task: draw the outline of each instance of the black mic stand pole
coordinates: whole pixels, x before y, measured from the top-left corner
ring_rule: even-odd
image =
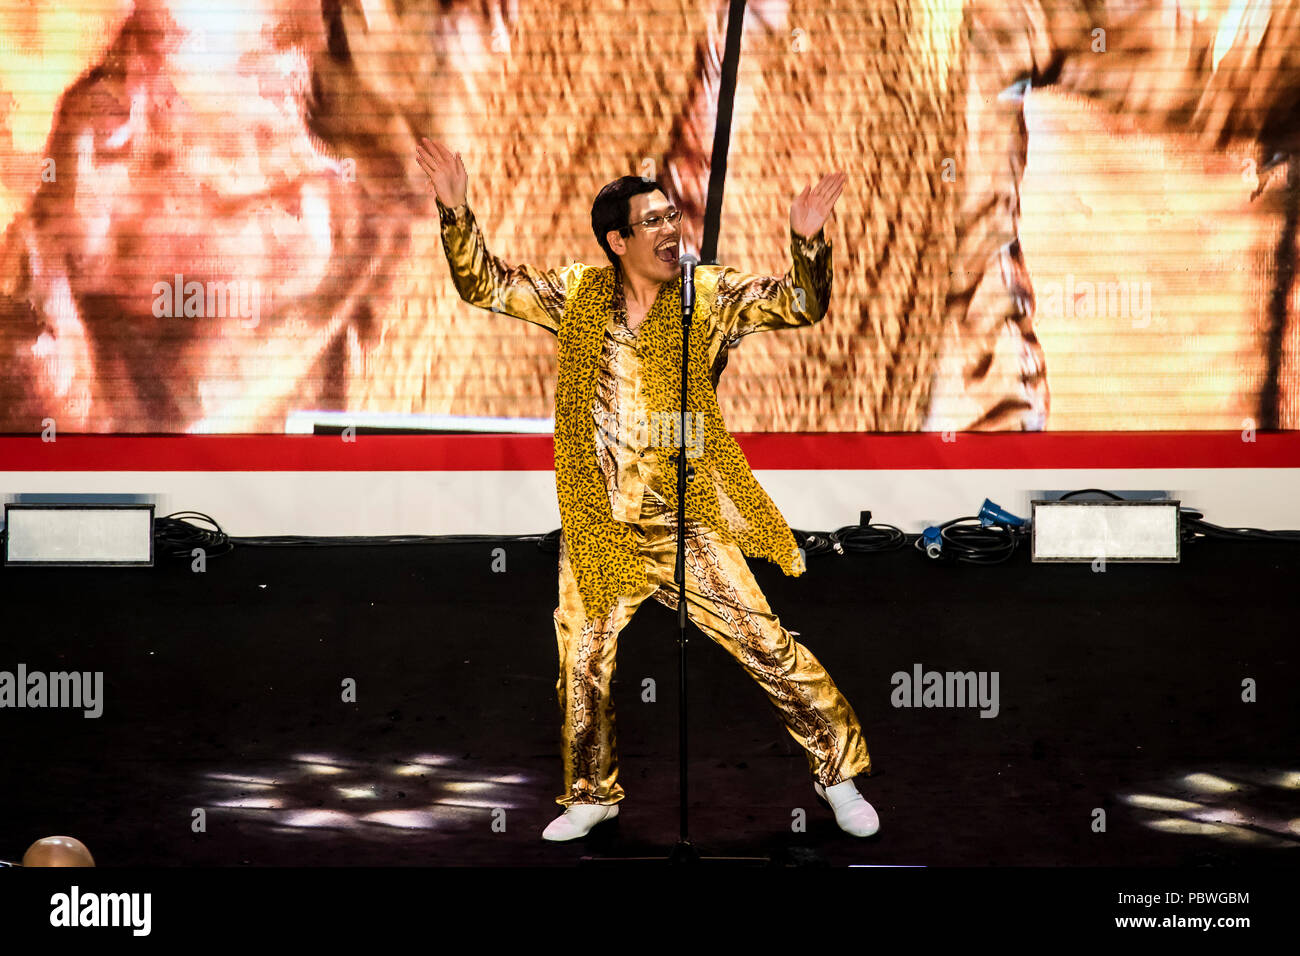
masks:
[[[699,260],[690,254],[681,257],[682,271],[681,303],[682,307],[682,337],[680,411],[677,459],[677,544],[674,580],[678,587],[679,705],[679,840],[669,857],[669,863],[725,863],[755,865],[768,865],[771,861],[765,857],[702,857],[689,838],[688,792],[687,653],[687,608],[685,562],[686,522],[686,486],[695,476],[695,467],[687,465],[685,436],[690,419],[688,389],[689,345],[695,300],[694,270]]]
[[[688,788],[687,657],[687,609],[685,563],[686,517],[686,484],[695,477],[695,467],[687,465],[685,436],[689,418],[688,383],[690,334],[695,302],[694,268],[699,263],[696,257],[687,254],[681,258],[682,272],[681,283],[682,332],[680,411],[678,424],[677,475],[677,543],[674,580],[678,589],[679,702],[679,839],[666,860],[671,864],[698,863],[725,863],[751,865],[770,865],[770,859],[765,857],[702,857],[689,838]],[[662,857],[584,858],[583,863],[665,862]]]
[[[670,863],[698,862],[699,854],[689,839],[688,788],[687,680],[687,610],[685,565],[686,483],[694,477],[694,467],[687,468],[685,438],[688,421],[688,404],[689,342],[694,309],[694,270],[697,260],[691,255],[682,256],[681,304],[682,315],[681,388],[680,392],[677,464],[677,540],[674,580],[678,587],[679,703],[679,839],[670,857]]]

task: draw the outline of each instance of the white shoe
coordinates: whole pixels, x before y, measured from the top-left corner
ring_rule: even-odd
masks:
[[[595,825],[618,816],[618,805],[579,804],[568,807],[562,815],[553,820],[545,829],[542,835],[545,840],[558,842],[571,840],[586,836]]]
[[[819,782],[813,783],[818,796],[828,803],[834,812],[837,824],[845,832],[858,837],[867,837],[876,833],[880,825],[879,818],[875,810],[858,791],[852,779],[825,789]]]

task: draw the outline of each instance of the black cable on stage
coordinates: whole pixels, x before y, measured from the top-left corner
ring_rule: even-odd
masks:
[[[154,522],[155,552],[167,557],[190,558],[195,547],[202,549],[208,557],[224,554],[232,550],[234,545],[215,520],[202,513],[187,511],[156,518]],[[191,519],[208,522],[216,530],[211,530],[190,524]]]
[[[1204,521],[1202,513],[1191,508],[1182,507],[1180,511],[1180,539],[1186,543],[1193,543],[1208,538],[1215,538],[1227,540],[1255,540],[1294,543],[1300,542],[1300,530],[1270,530],[1251,528],[1226,528]]]
[[[824,532],[813,532],[790,528],[798,546],[804,550],[805,559],[831,553],[842,553],[842,549],[838,547],[832,535]]]
[[[252,537],[232,537],[231,541],[242,546],[261,547],[328,547],[445,544],[475,543],[480,542],[539,541],[546,536],[534,533],[519,535],[491,534],[475,535],[399,535],[377,536],[313,536],[295,535]],[[558,536],[558,531],[549,533]]]
[[[1014,553],[1020,541],[1028,535],[1028,529],[1004,525],[983,525],[977,516],[967,516],[947,521],[937,527],[942,543],[942,550],[937,560],[952,563],[996,564],[1008,560]],[[924,539],[919,535],[912,545],[921,553],[926,554]]]
[[[251,547],[326,547],[451,544],[491,541],[539,541],[539,548],[544,537],[536,534],[520,535],[400,535],[378,536],[311,536],[299,535],[240,537],[228,537],[214,519],[199,512],[179,512],[155,520],[155,537],[159,552],[172,556],[188,558],[194,548],[203,548],[209,556],[227,553],[237,545]],[[200,519],[212,525],[215,531],[196,527],[180,519]],[[558,537],[559,530],[549,533]]]
[[[832,533],[790,529],[804,551],[806,559],[832,553],[843,555],[849,552],[883,552],[897,549],[905,544],[906,536],[901,530],[890,524],[871,524],[871,512],[863,510],[860,516],[860,524],[841,527]]]
[[[897,527],[882,523],[872,524],[870,511],[862,511],[859,525],[841,527],[830,535],[838,543],[838,552],[880,552],[896,550],[904,546],[907,536]]]
[[[1057,500],[1059,501],[1068,499],[1076,495],[1093,493],[1107,496],[1114,500],[1126,500],[1121,496],[1107,490],[1094,488],[1089,488],[1085,489],[1077,489],[1061,495]]]

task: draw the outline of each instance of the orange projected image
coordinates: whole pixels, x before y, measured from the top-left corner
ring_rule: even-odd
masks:
[[[433,193],[415,155],[423,136],[458,150],[469,173],[468,201],[491,253],[508,267],[606,263],[589,218],[600,187],[625,174],[657,179],[682,215],[683,252],[704,248],[710,190],[721,190],[716,262],[749,273],[782,277],[791,269],[788,212],[793,196],[835,169],[847,176],[826,231],[834,277],[828,312],[815,325],[729,340],[716,392],[732,431],[855,431],[1300,428],[1300,297],[1294,282],[1300,177],[1293,154],[1300,81],[1300,0],[748,0],[731,96],[723,103],[729,3],[712,0],[658,0],[637,6],[520,0],[243,0],[0,0],[0,433],[36,434],[49,419],[67,433],[284,433],[348,415],[401,427],[511,431],[544,428],[555,407],[556,339],[547,330],[463,301],[452,282]],[[718,115],[730,117],[724,176],[714,165]]]

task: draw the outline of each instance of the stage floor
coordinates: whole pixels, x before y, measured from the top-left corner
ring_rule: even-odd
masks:
[[[649,599],[621,636],[616,698],[624,803],[614,829],[584,843],[550,845],[539,839],[561,789],[554,626],[557,556],[526,540],[381,547],[237,548],[196,575],[187,562],[151,569],[0,569],[4,617],[0,671],[103,671],[103,713],[94,719],[75,709],[3,709],[0,730],[8,781],[0,806],[0,859],[16,860],[37,837],[62,833],[83,839],[101,865],[572,865],[585,855],[640,855],[666,851],[677,838],[676,615]],[[863,722],[875,770],[858,785],[881,815],[881,832],[865,842],[843,835],[813,793],[805,759],[745,672],[696,630],[691,641],[691,836],[704,853],[769,856],[783,863],[951,866],[1300,864],[1300,678],[1295,625],[1300,548],[1279,544],[1204,542],[1184,548],[1182,565],[1033,565],[1026,550],[997,566],[937,566],[913,551],[809,558],[809,572],[795,580],[762,561],[750,562],[774,610],[824,664]],[[892,674],[926,670],[998,673],[998,713],[985,718],[977,707],[897,707]],[[1242,701],[1246,680],[1256,683],[1257,702]],[[646,679],[655,681],[655,700],[643,700]]]

